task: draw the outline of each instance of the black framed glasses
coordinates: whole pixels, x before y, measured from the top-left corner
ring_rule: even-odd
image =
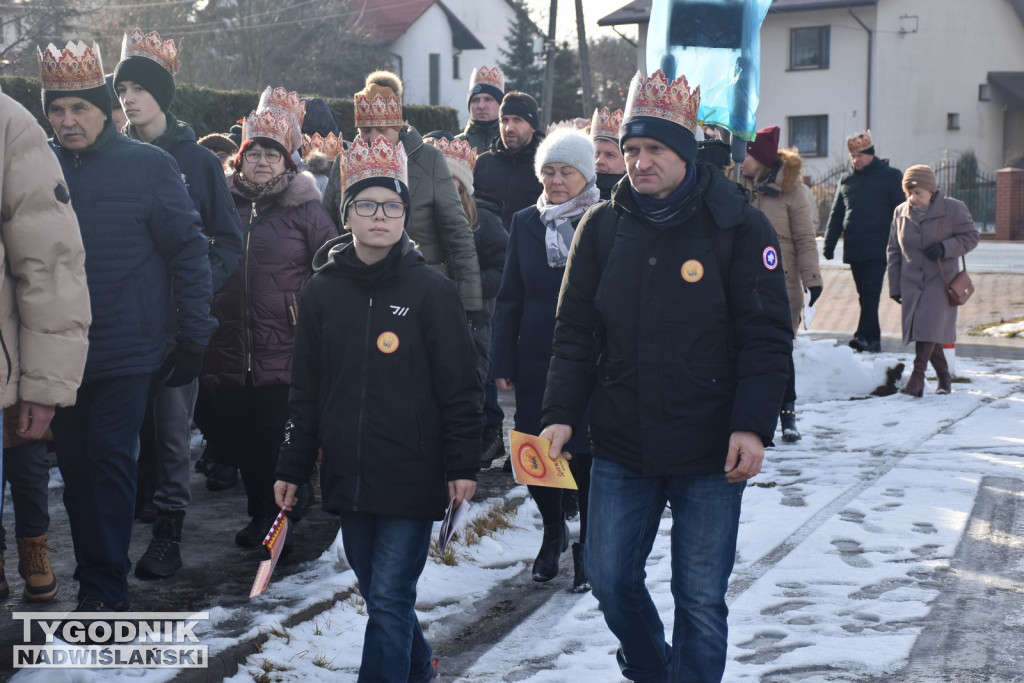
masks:
[[[379,206],[382,209],[385,216],[389,218],[400,218],[405,215],[406,205],[402,202],[379,202],[371,200],[358,200],[353,203],[356,214],[363,217],[373,217],[377,212]]]
[[[267,163],[274,164],[281,161],[283,156],[279,151],[271,149],[259,150],[251,149],[244,152],[244,159],[251,163],[258,163],[262,159],[266,159]]]

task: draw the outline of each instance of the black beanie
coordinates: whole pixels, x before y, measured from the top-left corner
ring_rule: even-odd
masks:
[[[467,103],[467,107],[474,96],[480,94],[487,94],[491,96],[499,103],[501,103],[504,97],[504,92],[500,90],[496,87],[490,84],[484,83],[477,83],[470,89]]]
[[[347,217],[347,209],[357,195],[365,189],[371,187],[382,187],[397,192],[406,206],[404,221],[405,226],[408,226],[411,210],[411,199],[408,187],[404,182],[391,177],[377,176],[360,180],[346,187],[343,193],[340,213],[343,224]]]
[[[502,100],[499,110],[499,116],[513,115],[518,116],[530,123],[535,131],[539,131],[540,126],[539,122],[538,105],[535,99],[531,96],[525,93],[517,91],[513,91],[506,94]]]
[[[146,57],[138,56],[130,56],[120,62],[115,68],[113,81],[115,88],[119,82],[127,80],[138,84],[147,90],[155,99],[162,111],[167,112],[175,96],[175,85],[174,78],[165,68],[155,61]]]
[[[48,115],[48,111],[50,103],[57,99],[64,97],[79,97],[93,104],[102,110],[106,116],[108,120],[111,119],[112,111],[112,105],[110,95],[106,84],[89,89],[66,91],[42,89],[42,101],[44,114]]]
[[[697,154],[697,142],[693,132],[681,125],[665,119],[651,116],[635,116],[625,119],[619,130],[619,140],[620,150],[624,150],[626,140],[630,137],[645,137],[657,140],[672,150],[688,164],[693,164]]]

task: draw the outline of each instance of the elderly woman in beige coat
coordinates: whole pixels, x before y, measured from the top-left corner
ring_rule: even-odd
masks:
[[[951,393],[951,378],[942,345],[955,343],[957,307],[950,304],[946,292],[946,285],[959,271],[959,259],[978,245],[979,234],[967,207],[960,201],[946,197],[938,187],[935,174],[928,165],[916,165],[907,169],[903,178],[903,188],[908,200],[895,209],[887,251],[887,269],[890,297],[901,305],[903,338],[905,344],[915,342],[915,357],[911,377],[901,392],[917,397],[922,397],[925,384],[925,372],[930,361],[935,370],[938,382],[937,394]]]
[[[818,263],[818,255],[810,206],[804,193],[800,190],[802,162],[797,150],[778,149],[780,129],[776,126],[770,126],[757,132],[755,141],[747,143],[747,155],[740,167],[743,185],[749,190],[751,204],[762,211],[775,229],[778,236],[789,297],[794,335],[801,321],[805,290],[809,291],[812,306],[822,292],[823,283]],[[791,356],[789,378],[780,413],[784,441],[791,443],[802,438],[795,423],[795,370]]]

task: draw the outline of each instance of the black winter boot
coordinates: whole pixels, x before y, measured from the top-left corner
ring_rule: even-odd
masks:
[[[144,554],[136,564],[135,573],[137,577],[153,579],[158,578],[165,578],[171,576],[182,567],[180,552],[180,543],[183,520],[185,511],[161,511],[154,524],[153,531],[153,538]]]
[[[574,576],[572,588],[572,592],[581,593],[589,591],[592,587],[586,577],[584,562],[584,543],[573,543],[572,548],[572,552],[574,567]]]
[[[553,524],[545,524],[542,545],[533,566],[532,579],[537,582],[547,582],[554,578],[558,572],[559,557],[568,547],[569,530],[564,521]]]
[[[784,442],[789,443],[794,443],[800,440],[802,436],[796,427],[795,414],[795,404],[792,402],[782,403],[780,414],[780,421],[782,429],[782,437]]]

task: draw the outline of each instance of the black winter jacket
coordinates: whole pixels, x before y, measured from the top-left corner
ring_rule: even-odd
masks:
[[[61,147],[56,137],[49,141],[60,162],[79,224],[86,255],[85,265],[92,312],[88,354],[82,383],[110,377],[152,373],[160,367],[169,338],[205,346],[218,323],[210,314],[211,282],[208,244],[201,231],[200,218],[180,178],[175,160],[163,150],[119,135],[109,119],[94,144],[80,153]],[[167,313],[172,307],[177,310],[177,323],[171,328]]]
[[[876,158],[861,171],[851,171],[841,177],[835,194],[825,238],[825,251],[833,250],[840,236],[844,235],[843,262],[848,263],[866,261],[886,262],[886,252],[894,210],[906,200],[902,188],[902,172],[890,166],[887,160]]]
[[[428,266],[405,235],[384,260],[368,267],[356,259],[350,233],[324,245],[314,259],[315,274],[301,302],[293,360],[289,418],[277,468],[277,479],[297,484],[307,482],[320,446],[323,450],[321,475],[324,509],[330,512],[359,511],[395,517],[441,519],[448,502],[447,481],[474,478],[478,467],[482,421],[482,388],[476,373],[476,356],[455,283]]]
[[[537,178],[534,168],[534,159],[537,148],[545,135],[535,131],[530,143],[513,153],[507,149],[500,138],[496,139],[490,151],[478,156],[474,172],[474,190],[493,197],[503,205],[502,222],[506,230],[510,230],[513,214],[535,204],[543,190],[543,186]]]
[[[648,475],[705,474],[722,473],[732,431],[752,431],[770,446],[787,378],[792,335],[788,298],[774,230],[762,214],[748,205],[744,191],[709,166],[696,164],[697,179],[675,222],[661,229],[644,219],[627,181],[619,185],[611,201],[597,205],[585,214],[574,236],[559,301],[553,351],[542,412],[542,424],[573,424],[590,401],[592,454]]]
[[[213,291],[217,291],[239,264],[242,256],[242,235],[239,217],[225,179],[223,168],[217,157],[198,145],[194,131],[188,124],[177,120],[173,115],[166,113],[167,128],[165,132],[150,143],[170,153],[174,157],[185,185],[202,222],[202,229],[208,241]],[[139,139],[134,126],[129,123],[126,134],[133,139]]]

